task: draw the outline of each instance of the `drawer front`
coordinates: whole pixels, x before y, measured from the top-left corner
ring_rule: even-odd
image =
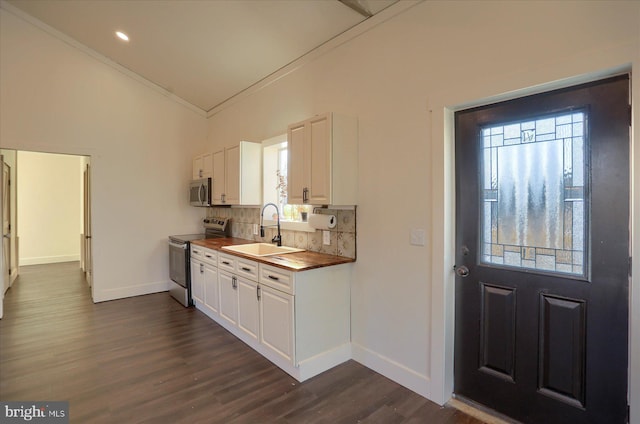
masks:
[[[202,261],[209,264],[217,267],[218,253],[214,250],[209,249],[205,248],[202,248],[203,254]]]
[[[236,272],[236,264],[237,260],[235,257],[228,255],[220,253],[218,255],[218,268],[226,270],[232,272]]]
[[[237,266],[236,270],[237,274],[246,278],[253,281],[258,281],[259,275],[259,268],[258,263],[253,261],[239,258],[237,260]]]
[[[294,294],[294,290],[293,283],[294,279],[292,273],[282,269],[263,264],[260,264],[260,283],[285,292],[289,294]]]
[[[191,245],[190,250],[191,258],[201,260],[204,258],[204,248],[199,246],[195,246]]]

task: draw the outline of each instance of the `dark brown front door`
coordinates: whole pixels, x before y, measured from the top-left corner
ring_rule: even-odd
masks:
[[[629,78],[624,76],[456,113],[456,258],[455,393],[526,423],[624,423],[627,414],[629,225]]]

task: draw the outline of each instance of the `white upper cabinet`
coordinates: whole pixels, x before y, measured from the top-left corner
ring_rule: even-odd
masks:
[[[212,154],[213,173],[213,205],[259,205],[262,200],[262,144],[242,141],[233,147],[221,149]]]
[[[327,113],[288,126],[288,204],[343,205],[357,205],[358,180],[358,128],[356,119],[331,113]]]
[[[196,180],[199,179],[213,177],[213,153],[206,153],[197,156],[193,158],[193,164],[192,179]]]
[[[223,149],[213,153],[213,171],[212,204],[217,205],[224,204],[226,187],[225,168],[225,150]]]

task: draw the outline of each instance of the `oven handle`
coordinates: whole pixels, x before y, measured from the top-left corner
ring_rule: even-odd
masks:
[[[169,241],[169,246],[177,248],[184,250],[186,250],[187,246],[186,244],[179,244]]]

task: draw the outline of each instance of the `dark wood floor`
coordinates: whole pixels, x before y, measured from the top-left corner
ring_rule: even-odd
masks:
[[[5,316],[0,322],[0,400],[41,401],[65,400],[70,402],[71,423],[428,423],[454,423],[477,424],[481,422],[451,408],[442,408],[353,361],[348,362],[303,383],[299,383],[193,308],[185,309],[165,293],[156,294],[96,304],[91,303],[89,291],[76,262],[22,267],[20,276],[6,295],[4,306]]]

